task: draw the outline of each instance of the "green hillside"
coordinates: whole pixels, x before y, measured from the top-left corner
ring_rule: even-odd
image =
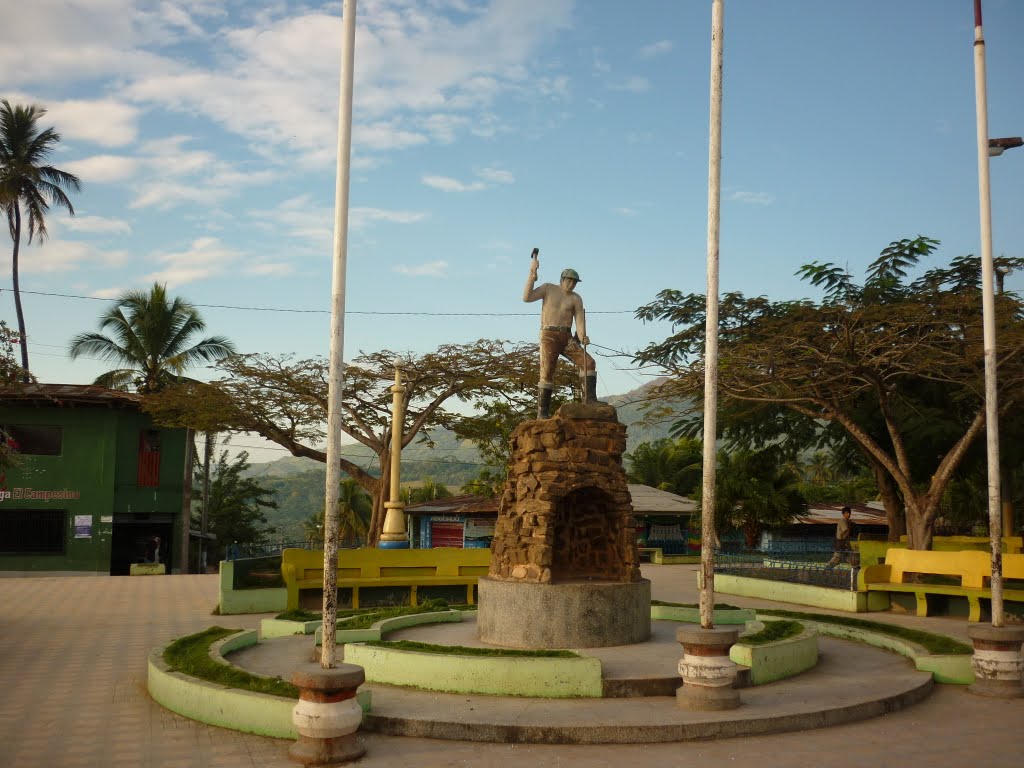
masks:
[[[259,479],[261,485],[274,491],[278,508],[267,512],[268,522],[278,528],[277,537],[292,541],[302,539],[302,521],[323,507],[326,473],[325,465],[312,459],[286,456],[272,462],[252,465],[248,474]],[[459,440],[454,434],[445,430],[438,430],[431,434],[433,447],[419,442],[404,450],[402,456],[402,483],[413,485],[429,478],[448,487],[454,493],[458,493],[462,485],[475,478],[482,467],[479,455],[472,445]],[[653,382],[628,393],[606,397],[605,401],[616,407],[621,422],[627,425],[628,451],[642,443],[668,436],[671,423],[667,420],[651,424],[643,423],[642,405]],[[366,468],[371,474],[379,475],[376,458],[371,450],[359,444],[346,444],[341,452],[346,458]]]

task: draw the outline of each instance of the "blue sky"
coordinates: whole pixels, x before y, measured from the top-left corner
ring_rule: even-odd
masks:
[[[610,350],[635,350],[668,330],[636,322],[631,313],[665,287],[702,292],[705,284],[710,0],[359,0],[345,351],[420,350],[478,338],[535,339],[538,307],[520,303],[531,247],[541,248],[541,280],[554,280],[566,265],[580,271],[592,342]],[[53,163],[82,177],[76,217],[50,216],[51,240],[22,250],[24,291],[108,298],[159,280],[195,304],[305,310],[278,312],[201,307],[210,332],[230,336],[241,351],[327,354],[341,4],[218,0],[38,0],[0,9],[0,62],[4,99],[42,104],[64,140]],[[940,259],[979,251],[972,3],[968,0],[830,0],[726,0],[721,288],[782,299],[814,295],[793,273],[810,260],[835,261],[858,273],[892,240],[922,234],[942,240]],[[990,135],[1024,134],[1024,2],[985,0]],[[33,370],[42,381],[89,383],[105,366],[89,359],[70,363],[64,351],[71,336],[95,326],[103,301],[24,294]],[[1024,152],[1021,148],[991,162],[995,254],[1024,255]],[[621,360],[598,357],[600,394],[625,392],[645,379]],[[15,326],[8,261],[4,259],[0,317]],[[389,311],[493,314],[488,316],[377,315]]]

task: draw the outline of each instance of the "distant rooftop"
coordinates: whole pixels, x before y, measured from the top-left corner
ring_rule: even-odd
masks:
[[[141,395],[115,390],[93,385],[63,384],[46,384],[38,383],[0,390],[0,403],[27,403],[60,407],[127,407],[137,410],[143,399]]]

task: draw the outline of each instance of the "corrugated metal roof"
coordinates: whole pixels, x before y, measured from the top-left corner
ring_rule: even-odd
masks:
[[[143,398],[138,394],[109,389],[94,385],[60,384],[39,384],[26,385],[0,391],[0,401],[11,401],[47,403],[60,407],[77,404],[84,404],[138,407]]]

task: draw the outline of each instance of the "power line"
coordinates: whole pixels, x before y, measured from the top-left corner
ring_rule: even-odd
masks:
[[[446,312],[398,311],[346,310],[346,315],[389,316],[423,316],[446,317],[502,317],[535,316],[536,312],[501,313],[487,312]],[[286,307],[274,307],[194,303],[194,307],[266,312],[305,314],[331,314],[329,309],[302,309]],[[20,289],[20,294],[111,302],[110,297],[102,297]],[[610,311],[594,310],[587,314],[633,314],[635,310],[614,310]],[[12,290],[6,287],[0,290]]]

